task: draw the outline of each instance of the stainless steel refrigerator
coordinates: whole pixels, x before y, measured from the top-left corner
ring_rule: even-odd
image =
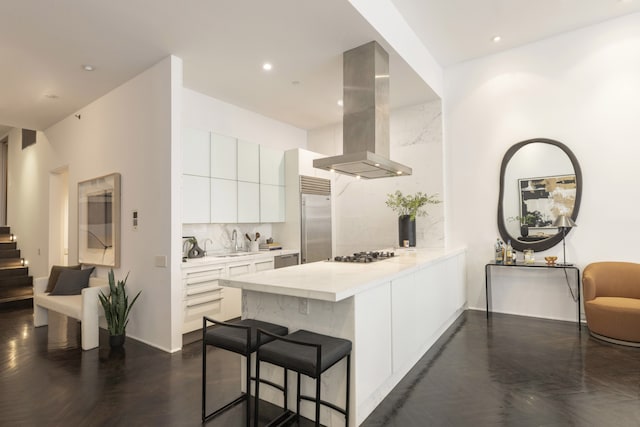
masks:
[[[331,188],[329,180],[301,176],[301,263],[306,263],[331,259],[332,255],[331,196]]]

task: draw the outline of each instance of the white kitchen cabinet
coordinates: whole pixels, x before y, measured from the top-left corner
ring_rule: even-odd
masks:
[[[214,133],[211,133],[211,137],[210,176],[213,178],[219,178],[231,180],[237,180],[237,142],[235,138],[230,137]]]
[[[219,265],[205,266],[183,270],[183,299],[184,303],[183,310],[184,314],[183,323],[183,334],[202,327],[202,317],[206,315],[223,321],[229,319],[223,317],[223,306],[222,302],[225,297],[227,288],[220,287],[217,280],[226,276],[226,267],[224,263]]]
[[[256,223],[260,222],[260,189],[258,183],[246,182],[238,181],[237,195],[238,199],[237,207],[237,223]]]
[[[184,128],[182,139],[182,173],[184,174],[201,176],[205,177],[209,177],[210,171],[209,159],[210,155],[210,136],[209,132],[195,129]]]
[[[225,290],[225,303],[223,307],[223,315],[229,319],[241,316],[241,306],[242,290],[240,289],[227,287]],[[239,261],[228,264],[227,271],[228,277],[238,276],[237,275],[250,273],[255,271],[253,260],[249,260],[245,261]]]
[[[210,223],[210,206],[209,202],[210,194],[210,178],[197,176],[183,175],[182,178],[182,223]]]
[[[260,183],[260,222],[285,222],[285,187],[278,185],[270,185]]]
[[[237,181],[233,180],[220,179],[216,178],[211,178],[210,207],[211,211],[210,218],[210,223],[233,223],[237,222]]]
[[[260,146],[260,183],[263,184],[276,185],[285,186],[285,168],[284,153],[282,150],[278,150],[268,147]]]
[[[268,257],[270,258],[255,261],[255,272],[257,272],[274,269],[274,265],[275,265],[273,257]]]
[[[250,182],[255,183],[259,183],[260,177],[260,156],[259,154],[260,148],[259,144],[254,143],[242,140],[237,140],[237,177],[238,181]]]
[[[190,265],[188,261],[182,268],[183,296],[183,334],[202,328],[202,316],[208,316],[221,321],[227,321],[241,316],[242,294],[241,289],[232,288],[219,286],[219,278],[228,277],[273,269],[274,265],[274,255],[270,253],[248,255],[232,261],[221,259],[201,263],[203,259],[198,259],[197,263]]]

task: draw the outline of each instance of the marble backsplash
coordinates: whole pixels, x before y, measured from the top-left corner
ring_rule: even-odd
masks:
[[[272,236],[272,228],[271,224],[244,224],[183,224],[182,231],[182,236],[192,236],[196,237],[199,247],[209,253],[214,253],[225,252],[234,250],[234,246],[232,239],[233,229],[237,230],[239,250],[248,250],[249,246],[249,241],[245,236],[246,233],[254,241],[256,233],[260,233],[259,243],[265,243],[268,238],[273,238],[277,243],[277,236]],[[183,249],[183,256],[185,256],[186,246]]]

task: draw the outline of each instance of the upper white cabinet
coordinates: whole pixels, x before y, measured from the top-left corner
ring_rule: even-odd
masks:
[[[260,222],[285,222],[285,187],[278,185],[260,184]]]
[[[183,129],[182,156],[183,174],[194,175],[208,177],[210,176],[210,167],[209,163],[210,151],[210,133],[206,131],[185,128]]]
[[[216,178],[211,178],[211,193],[210,197],[211,215],[209,223],[233,223],[237,222],[237,181],[233,180],[220,179]]]
[[[183,132],[183,208],[182,223],[238,223],[283,222],[285,214],[285,167],[284,152],[250,142],[210,132],[185,128]]]
[[[279,185],[285,186],[285,170],[284,151],[273,149],[268,147],[260,146],[260,184]]]
[[[210,222],[210,206],[209,202],[210,192],[210,178],[183,174],[182,179],[182,223],[206,223]]]
[[[210,176],[214,178],[219,178],[233,180],[237,180],[237,140],[234,138],[222,135],[211,133],[211,156],[210,158],[211,172]]]
[[[260,147],[258,144],[241,140],[237,140],[237,177],[238,181],[256,183],[260,183]]]
[[[238,223],[260,223],[260,188],[258,183],[238,181]]]

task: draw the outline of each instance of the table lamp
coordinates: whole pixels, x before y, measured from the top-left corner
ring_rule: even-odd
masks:
[[[554,226],[562,229],[563,237],[562,242],[563,240],[563,263],[559,264],[561,266],[571,266],[574,264],[566,263],[566,256],[565,243],[566,229],[569,228],[576,227],[577,225],[570,216],[564,215],[559,215],[554,222],[553,225]]]

